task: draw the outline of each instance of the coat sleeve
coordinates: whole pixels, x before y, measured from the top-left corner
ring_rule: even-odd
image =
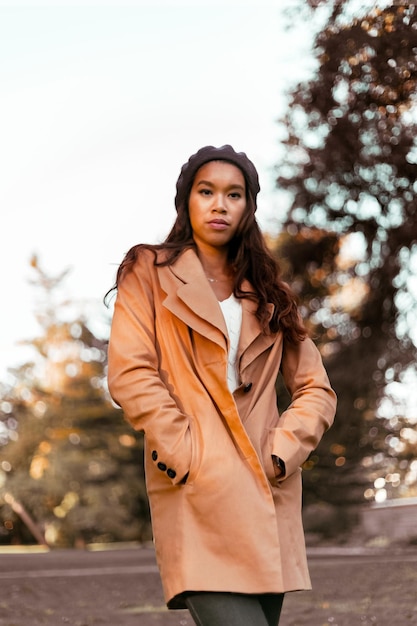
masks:
[[[281,416],[278,427],[273,432],[273,441],[272,452],[285,462],[285,476],[290,475],[305,462],[309,455],[317,446],[324,433],[333,423],[336,407],[336,395],[331,386],[319,352],[312,340],[308,338],[294,346],[287,343],[284,347],[281,369],[286,386],[292,399],[291,403],[287,409]]]
[[[155,309],[154,304],[155,272],[152,255],[146,252],[141,254],[140,259],[131,271],[126,274],[119,285],[112,321],[108,352],[108,384],[110,393],[114,401],[122,408],[126,419],[134,429],[145,432],[147,447],[151,452],[152,459],[159,469],[166,472],[173,484],[181,482],[189,470],[191,459],[191,442],[188,417],[182,413],[159,375],[159,363],[155,332]]]

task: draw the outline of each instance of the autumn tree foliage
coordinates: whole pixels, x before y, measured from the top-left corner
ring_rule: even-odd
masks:
[[[34,257],[32,261],[35,289],[42,297],[37,315],[41,330],[40,336],[28,342],[33,346],[34,359],[11,372],[13,383],[3,386],[0,402],[0,543],[23,543],[44,542],[52,546],[81,546],[90,542],[143,541],[151,538],[148,505],[145,489],[143,466],[143,440],[123,419],[122,412],[111,403],[106,386],[106,341],[94,335],[81,315],[63,311],[72,303],[58,303],[55,295],[65,277],[65,273],[55,277],[47,276]]]
[[[335,424],[306,466],[305,479],[307,499],[325,499],[341,505],[378,497],[378,487],[382,487],[388,497],[415,495],[417,491],[416,435],[417,411],[406,414],[404,404],[390,394],[392,389],[399,391],[413,376],[416,358],[417,332],[415,272],[417,268],[417,144],[417,6],[412,3],[377,6],[354,13],[349,1],[310,2],[311,10],[328,7],[328,21],[315,39],[317,70],[311,80],[298,85],[291,91],[288,112],[279,124],[284,148],[282,160],[277,169],[277,185],[290,199],[288,216],[282,233],[275,243],[277,254],[287,260],[286,272],[299,294],[307,323],[321,348],[333,384],[338,394],[339,405]]]

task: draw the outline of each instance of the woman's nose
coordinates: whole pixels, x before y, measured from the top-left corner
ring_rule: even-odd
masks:
[[[219,194],[216,198],[213,210],[218,212],[221,213],[225,213],[227,209],[224,196]]]

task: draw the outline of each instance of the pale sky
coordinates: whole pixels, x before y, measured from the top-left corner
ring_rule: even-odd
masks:
[[[106,314],[101,298],[114,281],[116,269],[126,251],[137,242],[163,240],[175,219],[174,203],[175,185],[181,165],[201,146],[230,144],[246,152],[258,168],[262,189],[259,199],[258,219],[262,228],[275,233],[284,213],[274,185],[274,171],[280,152],[276,119],[285,111],[285,90],[289,82],[305,76],[311,60],[308,51],[310,29],[303,23],[290,36],[282,30],[282,10],[291,1],[202,3],[144,2],[0,2],[0,201],[2,220],[0,261],[3,296],[0,332],[0,371],[25,359],[22,349],[15,351],[15,341],[33,338],[39,331],[33,315],[35,292],[28,282],[31,275],[30,256],[36,253],[44,270],[54,275],[70,267],[71,271],[65,285],[66,295],[78,302],[89,301],[91,315],[99,324]]]

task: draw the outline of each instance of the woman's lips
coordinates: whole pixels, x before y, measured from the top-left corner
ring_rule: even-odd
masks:
[[[217,219],[209,222],[209,226],[215,230],[223,230],[227,228],[228,228],[229,225],[225,220]]]

